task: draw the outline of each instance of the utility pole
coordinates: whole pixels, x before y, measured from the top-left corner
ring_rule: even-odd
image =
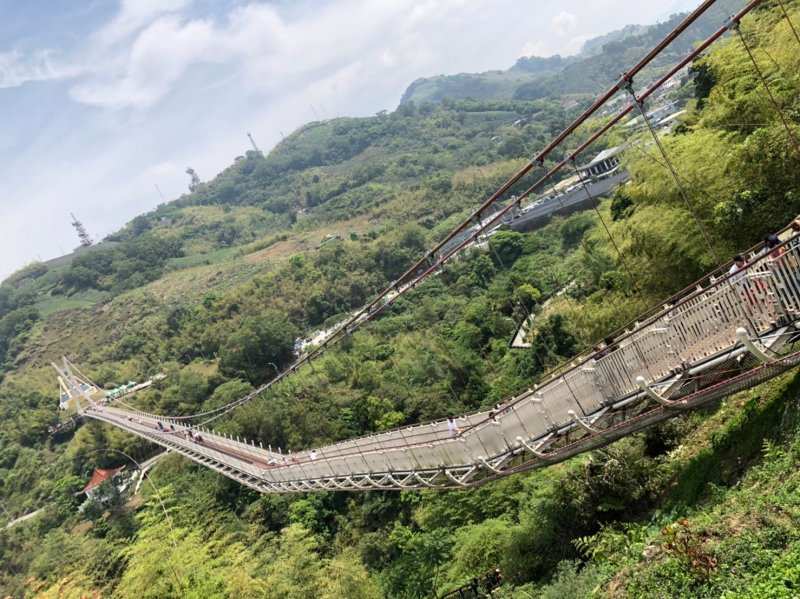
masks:
[[[82,247],[88,247],[94,244],[87,231],[84,226],[76,217],[73,213],[70,213],[72,220],[71,224],[75,229],[77,233]]]
[[[159,184],[154,184],[155,188],[157,191],[163,203],[164,200],[165,202],[165,198],[163,194],[158,185]]]

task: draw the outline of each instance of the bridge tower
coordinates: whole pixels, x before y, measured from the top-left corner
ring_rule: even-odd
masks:
[[[71,224],[75,229],[77,233],[82,247],[88,247],[94,244],[92,240],[83,224],[81,223],[73,213],[70,213],[72,220]]]
[[[201,182],[199,177],[194,169],[188,166],[185,172],[189,175],[191,179],[189,184],[189,188],[190,192],[194,192],[199,186]]]

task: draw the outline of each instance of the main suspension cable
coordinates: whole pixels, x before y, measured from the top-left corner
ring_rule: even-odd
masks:
[[[442,265],[475,240],[484,230],[493,225],[513,207],[513,203],[498,211],[496,215],[480,225],[452,250],[437,259],[437,254],[458,235],[468,229],[477,216],[478,220],[487,208],[500,200],[504,193],[533,169],[537,164],[543,165],[545,158],[582,124],[604,105],[673,41],[713,5],[716,0],[706,0],[689,15],[667,36],[605,93],[600,97],[533,159],[478,208],[473,214],[458,226],[421,259],[387,287],[374,299],[344,322],[314,350],[304,355],[284,370],[274,379],[241,399],[202,414],[217,414],[214,419],[245,403],[296,371],[299,367],[321,355],[328,347],[375,317],[392,304],[403,294],[413,289],[423,280],[439,269]],[[724,34],[727,28],[722,28],[716,32],[684,59],[664,77],[642,94],[641,99],[648,97],[704,50]],[[632,110],[630,105],[572,154],[573,159]],[[565,159],[527,190],[522,197],[526,197],[541,184],[563,168],[570,159]],[[741,18],[764,0],[752,0],[734,18]],[[183,420],[197,418],[198,414],[178,417]],[[423,268],[422,274],[416,274]],[[433,265],[427,266],[433,260]]]

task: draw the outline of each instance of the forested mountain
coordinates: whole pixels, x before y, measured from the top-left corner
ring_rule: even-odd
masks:
[[[800,589],[799,379],[792,373],[704,412],[692,413],[563,464],[466,491],[263,496],[172,454],[157,464],[140,494],[78,509],[77,495],[95,467],[114,467],[151,457],[157,448],[109,426],[90,421],[57,436],[47,432],[61,417],[50,361],[66,354],[100,385],[109,387],[163,372],[167,377],[129,401],[143,409],[179,415],[215,407],[247,393],[290,361],[294,340],[362,305],[493,191],[584,104],[564,109],[566,88],[539,99],[444,99],[440,102],[406,101],[396,111],[367,118],[312,123],[295,132],[266,156],[250,152],[197,190],[137,218],[103,243],[61,261],[28,266],[0,284],[0,523],[41,508],[36,517],[0,532],[0,591],[10,597],[188,597],[363,598],[435,596],[499,565],[506,579],[500,597],[792,597]],[[485,249],[470,252],[306,369],[215,424],[226,433],[292,450],[491,405],[530,386],[546,369],[574,355],[711,268],[716,261],[667,171],[646,152],[628,151],[622,157],[633,179],[599,207],[621,252],[611,244],[594,211],[557,218],[535,233],[500,232]],[[785,130],[737,38],[729,36],[696,64],[682,94],[692,96],[681,126],[662,140],[690,194],[694,211],[713,241],[715,254],[728,256],[780,227],[800,212],[800,168]],[[787,120],[800,126],[800,47],[778,7],[757,11],[742,24]],[[637,29],[579,58],[524,62],[514,67],[548,77],[549,70],[579,68],[587,60],[611,61],[610,44],[628,58],[646,43]],[[531,349],[511,350],[508,343],[526,309],[536,313]],[[800,2],[785,2],[795,22],[800,24]],[[577,132],[581,140],[603,122],[598,119]],[[621,140],[618,131],[592,151]],[[585,91],[598,92],[598,78]]]
[[[648,26],[633,25],[587,41],[578,55],[566,57],[556,56],[545,58],[533,56],[520,58],[509,70],[470,74],[444,75],[414,81],[402,96],[401,105],[411,102],[440,102],[445,99],[516,100],[532,100],[546,97],[579,98],[595,93],[601,87],[606,87],[618,80],[622,73],[620,65],[632,65],[646,52],[662,39],[686,15],[674,15],[663,22]],[[651,81],[661,67],[673,64],[691,48],[696,40],[705,39],[743,4],[736,0],[725,0],[713,8],[675,41],[665,53],[640,75],[638,83],[642,85]]]

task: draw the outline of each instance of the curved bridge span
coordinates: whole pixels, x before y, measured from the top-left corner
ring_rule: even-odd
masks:
[[[604,445],[688,410],[697,408],[766,381],[800,364],[800,353],[793,348],[800,324],[800,237],[787,237],[775,251],[753,255],[747,267],[719,278],[711,276],[658,311],[648,315],[606,346],[581,356],[548,376],[545,381],[491,410],[459,417],[455,432],[446,420],[415,425],[287,455],[190,426],[183,420],[113,406],[91,398],[92,388],[65,359],[63,367],[56,366],[71,397],[85,400],[84,416],[103,421],[177,452],[262,493],[278,493],[341,490],[347,491],[463,488],[479,485],[499,477],[546,466]]]
[[[169,417],[111,405],[103,393],[66,360],[57,368],[64,397],[74,400],[84,416],[103,421],[175,451],[263,493],[277,493],[340,490],[462,488],[479,485],[502,476],[549,465],[606,444],[687,410],[697,408],[776,376],[800,364],[800,352],[794,348],[800,329],[800,237],[785,236],[777,248],[751,255],[749,264],[728,273],[721,269],[649,313],[608,343],[549,373],[541,383],[488,411],[462,416],[456,424],[443,421],[415,425],[287,455],[190,425],[191,419],[204,417],[207,424],[254,398],[381,313],[456,256],[536,190],[636,109],[646,118],[644,103],[665,83],[726,33],[736,31],[759,76],[761,71],[740,28],[742,19],[764,1],[753,0],[647,89],[637,94],[633,82],[646,66],[715,4],[716,0],[705,0],[565,129],[408,270],[269,383],[238,400],[197,415]],[[619,92],[628,93],[631,102],[553,167],[546,169],[545,160]],[[546,171],[524,192],[498,210],[496,206],[515,184],[534,171]],[[653,128],[649,130],[688,206],[692,205]],[[776,104],[790,139],[797,145],[793,132]],[[765,91],[772,97],[767,79],[760,76]]]

